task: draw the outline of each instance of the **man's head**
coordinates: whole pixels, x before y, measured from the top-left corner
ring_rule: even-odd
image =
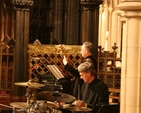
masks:
[[[90,55],[92,55],[93,51],[93,44],[90,42],[84,42],[81,47],[81,53],[83,58],[85,58]]]
[[[91,83],[96,76],[96,71],[94,66],[93,63],[89,62],[83,62],[85,63],[81,63],[78,67],[78,69],[80,76],[80,78],[84,80],[84,82]]]

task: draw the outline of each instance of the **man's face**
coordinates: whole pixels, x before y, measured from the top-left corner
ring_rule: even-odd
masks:
[[[81,47],[81,52],[80,52],[83,58],[85,58],[86,54],[86,50],[83,44]]]
[[[90,72],[80,72],[79,75],[80,73],[80,78],[84,80],[84,82],[90,83],[89,82],[89,80]]]

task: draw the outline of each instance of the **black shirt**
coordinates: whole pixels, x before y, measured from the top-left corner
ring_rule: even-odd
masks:
[[[96,113],[99,108],[103,103],[104,105],[109,103],[109,95],[108,88],[106,84],[100,80],[95,78],[90,84],[86,83],[83,83],[82,87],[81,88],[81,98],[86,104],[87,102],[87,107],[91,108],[93,109],[92,113]]]
[[[83,82],[82,78],[81,80],[80,77],[78,70],[76,69],[72,66],[67,63],[64,68],[74,76],[75,76],[75,79],[73,91],[73,96],[77,98],[78,100],[78,85],[80,85],[80,88],[82,86]],[[93,62],[94,66],[97,67],[97,65],[96,61],[93,57],[92,55],[88,56],[87,57],[83,59],[83,63],[84,62],[88,61]]]

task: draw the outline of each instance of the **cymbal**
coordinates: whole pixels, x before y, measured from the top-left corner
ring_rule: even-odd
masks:
[[[68,103],[73,102],[76,98],[68,94],[63,93],[59,92],[55,91],[57,92],[47,91],[42,91],[44,92],[39,92],[37,95],[37,101],[38,99],[41,100],[54,101],[63,102]]]
[[[28,103],[22,102],[14,102],[10,103],[11,106],[17,108],[26,108],[27,104]]]
[[[43,87],[46,85],[35,82],[30,81],[28,82],[18,82],[14,84],[16,85],[25,87],[39,89],[37,88]]]
[[[88,112],[93,110],[91,108],[83,107],[67,107],[63,108],[65,109],[76,112]]]

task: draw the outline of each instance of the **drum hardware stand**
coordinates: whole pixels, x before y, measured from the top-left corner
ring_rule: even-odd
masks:
[[[30,103],[30,99],[32,95],[30,91],[30,87],[29,89],[27,85],[26,90],[26,94],[25,95],[27,98],[27,103],[26,101],[27,105],[26,109],[27,113],[30,113],[30,109],[31,107]]]
[[[59,97],[62,95],[58,94],[58,91],[54,91],[56,92],[51,95],[55,97],[55,100],[53,101],[56,101],[58,96]]]
[[[37,94],[34,94],[34,90],[41,88],[39,87],[43,87],[46,85],[38,83],[32,80],[27,81],[29,82],[18,82],[14,84],[16,85],[26,87],[26,91],[25,96],[27,100],[26,99],[26,103],[19,103],[21,102],[17,103],[19,102],[15,103],[10,103],[10,105],[11,105],[13,109],[13,113],[15,113],[19,112],[21,113],[21,112],[24,113],[40,113],[38,112],[37,112],[35,108],[37,103],[36,102],[36,95]],[[31,102],[31,100],[33,97],[33,102]],[[36,93],[36,90],[35,92]]]

